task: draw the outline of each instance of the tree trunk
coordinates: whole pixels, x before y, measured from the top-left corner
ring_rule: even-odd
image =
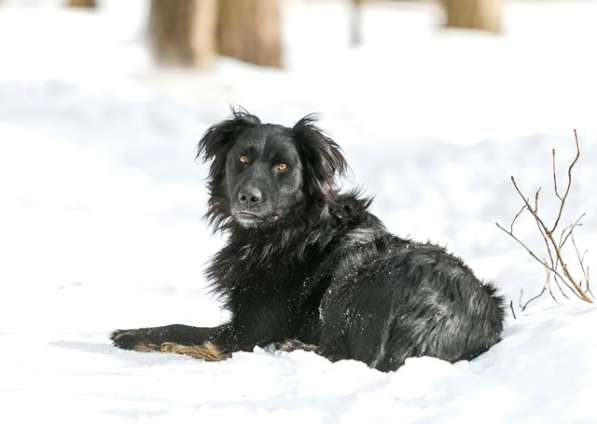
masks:
[[[351,8],[350,27],[350,42],[351,46],[358,46],[362,44],[362,12],[364,0],[352,0]]]
[[[67,1],[69,7],[78,7],[95,8],[96,6],[96,1],[94,0],[68,0],[68,3]]]
[[[501,32],[501,16],[503,0],[440,0],[444,8],[446,15],[446,27],[467,28],[476,29],[494,32]]]
[[[218,24],[217,29],[218,51],[222,54],[255,64],[267,66],[280,67],[281,61],[280,24],[279,19],[278,0],[219,0]]]
[[[213,59],[215,52],[215,34],[217,14],[217,6],[218,0],[151,0],[149,27],[149,35],[154,54],[159,63],[187,66],[205,66]]]

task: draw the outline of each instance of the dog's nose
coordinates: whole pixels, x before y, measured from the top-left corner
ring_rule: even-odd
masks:
[[[261,191],[255,187],[250,187],[243,189],[239,192],[238,197],[239,202],[244,205],[251,206],[255,206],[261,203],[263,198]]]

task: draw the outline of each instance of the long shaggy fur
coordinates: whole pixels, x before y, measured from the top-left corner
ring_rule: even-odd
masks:
[[[213,328],[173,325],[162,327],[115,331],[112,337],[117,346],[132,349],[137,345],[160,346],[165,342],[193,346],[211,346],[225,359],[232,352],[272,344],[285,349],[303,348],[315,351],[331,360],[356,359],[383,371],[398,369],[407,357],[427,355],[451,361],[474,358],[499,341],[504,314],[503,302],[491,284],[480,281],[461,259],[430,243],[420,243],[389,234],[379,219],[368,211],[371,201],[356,192],[341,194],[336,189],[335,178],[346,170],[346,162],[337,144],[317,127],[313,116],[307,116],[291,128],[264,123],[244,110],[235,110],[231,118],[210,128],[199,143],[199,155],[211,165],[207,184],[210,195],[207,217],[212,225],[229,233],[227,243],[213,258],[206,272],[214,291],[220,295],[233,317],[229,323]],[[294,172],[301,172],[300,193],[292,193],[293,203],[274,219],[251,227],[238,223],[230,209],[238,200],[233,187],[262,182],[263,199],[273,199],[277,191],[291,192],[288,181],[267,171],[234,171],[236,164],[233,151],[250,146],[250,140],[265,140],[265,151],[285,145],[301,159]],[[188,349],[176,349],[183,354]]]

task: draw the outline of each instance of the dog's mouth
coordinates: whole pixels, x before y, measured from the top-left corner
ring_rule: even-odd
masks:
[[[261,225],[275,222],[279,219],[280,215],[275,211],[268,213],[260,213],[252,211],[241,210],[239,211],[233,211],[232,215],[235,221],[242,226],[247,228],[256,227]]]

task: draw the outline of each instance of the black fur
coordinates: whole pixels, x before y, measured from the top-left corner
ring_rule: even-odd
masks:
[[[332,360],[356,359],[380,370],[395,370],[409,357],[428,355],[451,361],[474,358],[499,341],[504,313],[502,299],[491,284],[481,282],[461,260],[435,245],[403,239],[388,233],[379,219],[368,212],[370,201],[355,192],[340,194],[335,189],[335,177],[346,170],[346,163],[337,144],[316,127],[312,116],[305,117],[292,128],[262,123],[259,118],[237,109],[231,118],[210,128],[199,143],[199,155],[211,164],[208,182],[210,197],[207,218],[217,228],[229,233],[228,242],[214,257],[206,273],[232,315],[231,322],[214,328],[201,328],[179,325],[142,329],[117,331],[111,336],[116,346],[132,349],[141,344],[157,346],[164,342],[195,345],[211,342],[224,352],[247,350],[274,343],[282,349],[308,348]]]

